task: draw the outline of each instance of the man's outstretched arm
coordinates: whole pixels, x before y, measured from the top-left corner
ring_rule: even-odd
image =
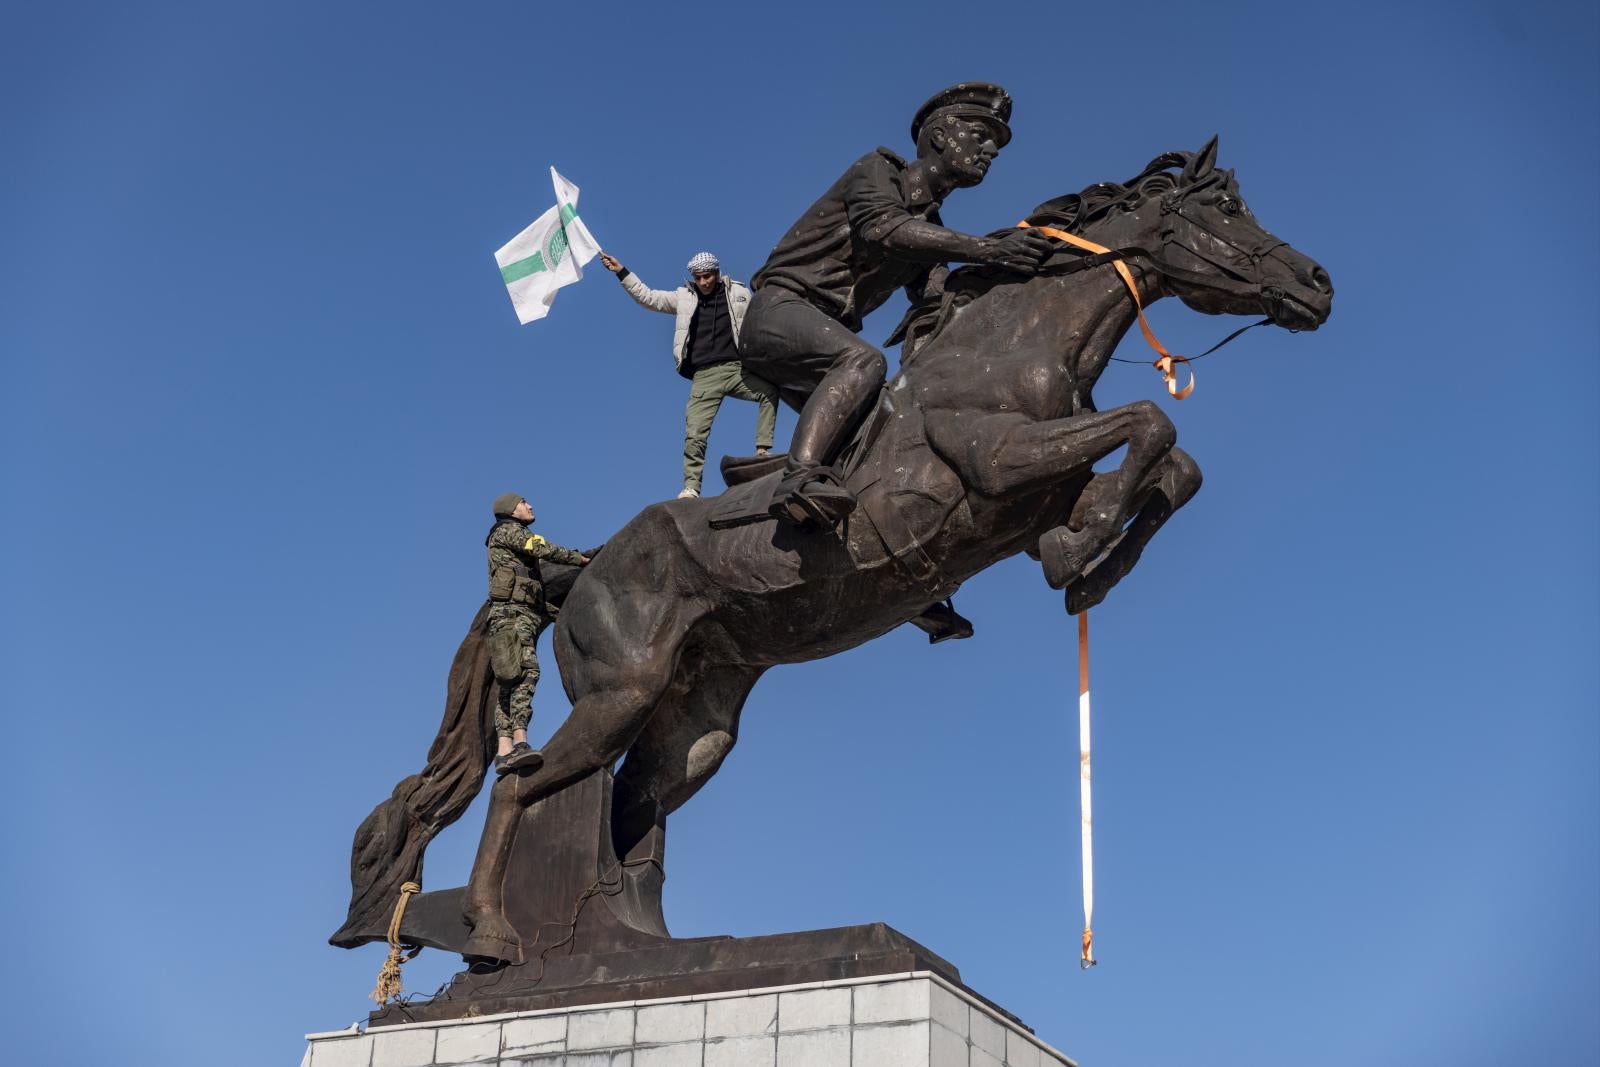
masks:
[[[640,304],[648,309],[664,313],[675,314],[677,307],[677,296],[673,291],[653,290],[648,287],[619,261],[605,252],[600,252],[600,259],[605,267],[615,273],[627,293]]]
[[[526,540],[522,550],[527,555],[538,560],[547,560],[552,562],[574,566],[582,566],[588,563],[589,558],[578,551],[570,549],[548,542],[540,534],[531,534]]]

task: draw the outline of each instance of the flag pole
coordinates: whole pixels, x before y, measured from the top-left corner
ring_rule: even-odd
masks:
[[[1081,854],[1084,929],[1082,934],[1080,968],[1086,969],[1097,964],[1092,952],[1093,872],[1090,741],[1090,700],[1088,646],[1088,613],[1086,609],[1078,615],[1079,716],[1080,758]]]

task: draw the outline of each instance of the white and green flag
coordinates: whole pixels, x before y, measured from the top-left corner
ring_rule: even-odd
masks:
[[[599,246],[576,212],[579,190],[551,167],[551,173],[557,204],[494,254],[520,322],[525,324],[547,316],[558,288],[582,279],[581,267],[599,253]]]

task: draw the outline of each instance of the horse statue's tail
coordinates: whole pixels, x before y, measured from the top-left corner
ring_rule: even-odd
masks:
[[[421,880],[424,850],[432,837],[463,814],[482,787],[485,771],[494,751],[492,712],[499,695],[489,660],[486,622],[489,604],[479,608],[450,668],[443,720],[428,753],[425,769],[398,782],[390,797],[377,805],[356,830],[351,855],[352,894],[346,921],[329,939],[332,945],[349,948],[383,939],[403,883]]]
[[[328,940],[335,946],[349,948],[384,939],[403,884],[421,882],[424,852],[431,839],[465,812],[481,789],[495,750],[493,715],[500,693],[491,665],[487,637],[488,601],[476,613],[450,667],[443,718],[422,771],[399,781],[389,798],[377,805],[356,830],[351,855],[352,894],[346,921]],[[541,567],[547,602],[558,609],[578,576],[580,568],[548,563]]]

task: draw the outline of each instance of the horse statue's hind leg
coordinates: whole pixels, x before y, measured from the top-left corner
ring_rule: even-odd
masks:
[[[612,827],[617,855],[625,858],[655,825],[664,825],[665,817],[682,806],[715,774],[737,740],[739,718],[746,698],[761,673],[760,669],[720,665],[705,670],[680,693],[678,683],[629,750],[615,781]]]
[[[616,762],[640,735],[670,688],[692,601],[643,593],[626,585],[620,595],[607,584],[605,572],[618,568],[603,555],[593,565],[597,572],[582,584],[555,636],[557,655],[573,706],[569,717],[543,749],[544,763],[534,771],[507,775],[496,782],[463,905],[463,917],[473,929],[463,955],[480,960],[521,962],[521,941],[504,914],[504,891],[508,862],[523,811],[537,801]]]

